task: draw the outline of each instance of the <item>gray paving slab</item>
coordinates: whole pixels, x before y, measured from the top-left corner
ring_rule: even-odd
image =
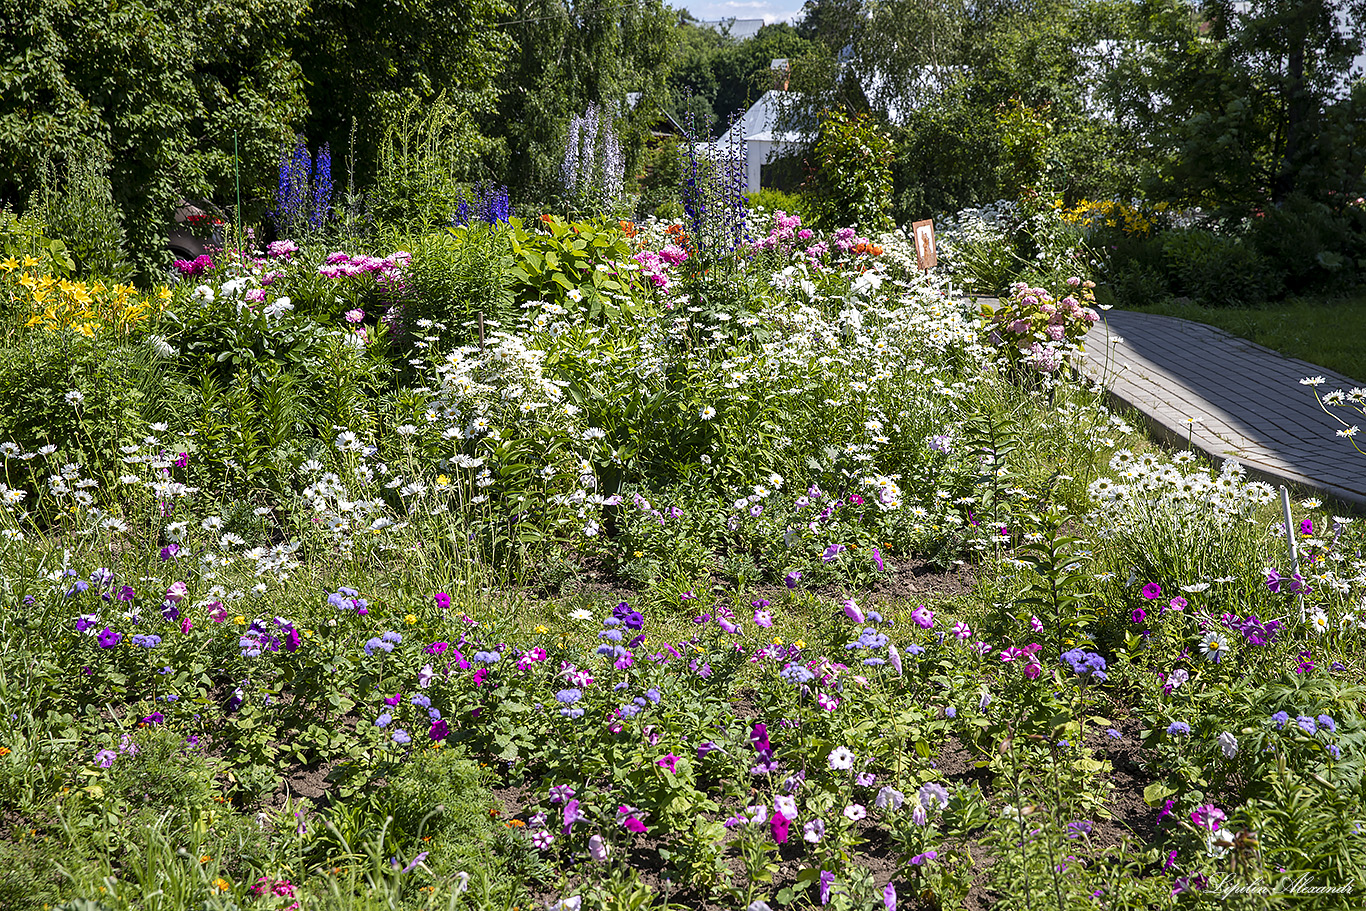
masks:
[[[1361,384],[1320,366],[1283,355],[1210,326],[1142,312],[1110,310],[1086,337],[1085,372],[1106,387],[1113,399],[1141,413],[1153,431],[1174,445],[1191,445],[1218,462],[1234,456],[1253,474],[1275,483],[1289,483],[1366,510],[1366,458],[1335,433],[1343,427],[1319,407],[1312,389],[1298,382],[1308,376],[1324,376],[1320,394]],[[1197,418],[1193,427],[1185,421]]]

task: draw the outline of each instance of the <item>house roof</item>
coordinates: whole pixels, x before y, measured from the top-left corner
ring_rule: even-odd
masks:
[[[753,37],[764,26],[765,22],[762,18],[754,19],[740,19],[732,17],[715,20],[701,20],[698,24],[711,29],[738,41],[743,41]]]
[[[800,142],[804,139],[798,131],[779,131],[777,127],[782,111],[782,100],[793,93],[775,90],[771,90],[764,93],[715,143],[719,146],[750,141],[789,142]]]

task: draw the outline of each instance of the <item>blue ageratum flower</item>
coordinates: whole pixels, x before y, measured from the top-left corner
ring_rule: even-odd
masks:
[[[1061,657],[1062,662],[1068,665],[1077,676],[1085,678],[1091,678],[1101,681],[1107,680],[1106,669],[1106,661],[1101,655],[1078,648],[1074,648],[1064,653]]]

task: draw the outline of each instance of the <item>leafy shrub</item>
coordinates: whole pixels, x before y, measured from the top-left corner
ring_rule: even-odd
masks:
[[[1247,305],[1279,297],[1284,291],[1284,275],[1272,261],[1259,254],[1255,248],[1233,237],[1202,229],[1185,229],[1168,232],[1162,239],[1165,264],[1173,278],[1174,290],[1204,304],[1230,306]]]
[[[1102,267],[1098,275],[1097,298],[1106,304],[1133,307],[1170,297],[1172,293],[1172,277],[1167,269],[1162,234],[1150,236],[1117,236],[1101,247]]]
[[[890,224],[893,148],[890,138],[868,114],[849,115],[837,111],[828,114],[822,122],[816,146],[817,169],[814,176],[815,190],[813,201],[823,225],[831,228],[853,224],[867,230],[883,230]]]
[[[816,212],[810,200],[800,193],[790,193],[775,189],[763,188],[747,196],[750,206],[767,212],[782,211],[790,215],[800,216],[804,223],[810,223],[816,220]]]
[[[997,162],[1001,155],[1001,137],[989,112],[967,102],[960,90],[950,90],[943,97],[909,112],[909,122],[898,139],[893,167],[894,199],[893,215],[900,224],[987,203],[997,198]]]
[[[1286,289],[1292,293],[1305,291],[1317,286],[1350,283],[1358,273],[1354,259],[1349,253],[1351,230],[1346,219],[1335,214],[1327,205],[1302,197],[1294,197],[1278,208],[1269,209],[1251,220],[1246,240],[1259,256],[1275,264],[1284,275]]]
[[[510,227],[506,225],[488,225],[477,221],[468,225],[414,237],[413,256],[408,268],[406,291],[398,305],[402,318],[396,321],[394,341],[401,348],[406,348],[419,320],[431,320],[443,323],[466,339],[474,337],[473,322],[481,311],[486,320],[501,322],[515,315],[514,298],[510,285],[510,273],[514,262],[508,238]]]
[[[567,222],[550,215],[542,215],[538,222],[531,222],[531,230],[519,220],[513,220],[508,236],[515,264],[508,274],[515,298],[522,303],[537,300],[577,309],[579,302],[585,303],[591,322],[604,317],[615,318],[635,310],[630,281],[618,271],[620,265],[628,262],[633,251],[624,233],[616,227],[599,222]]]
[[[646,149],[642,154],[640,171],[637,178],[639,193],[635,208],[638,217],[655,216],[671,220],[682,216],[681,200],[679,190],[682,180],[681,155],[678,141],[670,136],[654,147]]]
[[[1013,99],[997,113],[997,126],[1004,151],[998,166],[999,184],[1009,197],[1020,199],[1037,194],[1044,185],[1048,160],[1048,142],[1052,125],[1037,111],[1023,104],[1017,99]]]
[[[72,155],[61,171],[50,159],[43,169],[39,192],[31,210],[35,218],[45,224],[45,235],[65,240],[67,249],[74,260],[77,274],[88,277],[98,276],[107,281],[120,282],[131,278],[134,271],[124,252],[125,236],[120,213],[115,203],[108,173],[110,156],[102,146],[93,145]]]
[[[485,146],[467,111],[448,100],[444,93],[432,101],[411,103],[401,114],[389,121],[378,149],[376,184],[369,198],[370,208],[378,219],[409,225],[440,226],[455,224],[457,212],[465,199],[468,183],[479,160],[479,153]]]

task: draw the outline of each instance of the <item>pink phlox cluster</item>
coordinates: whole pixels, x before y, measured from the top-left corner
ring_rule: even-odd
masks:
[[[633,260],[639,265],[642,277],[660,289],[667,291],[671,284],[671,280],[667,274],[668,261],[658,253],[648,250],[643,250],[633,255]]]

